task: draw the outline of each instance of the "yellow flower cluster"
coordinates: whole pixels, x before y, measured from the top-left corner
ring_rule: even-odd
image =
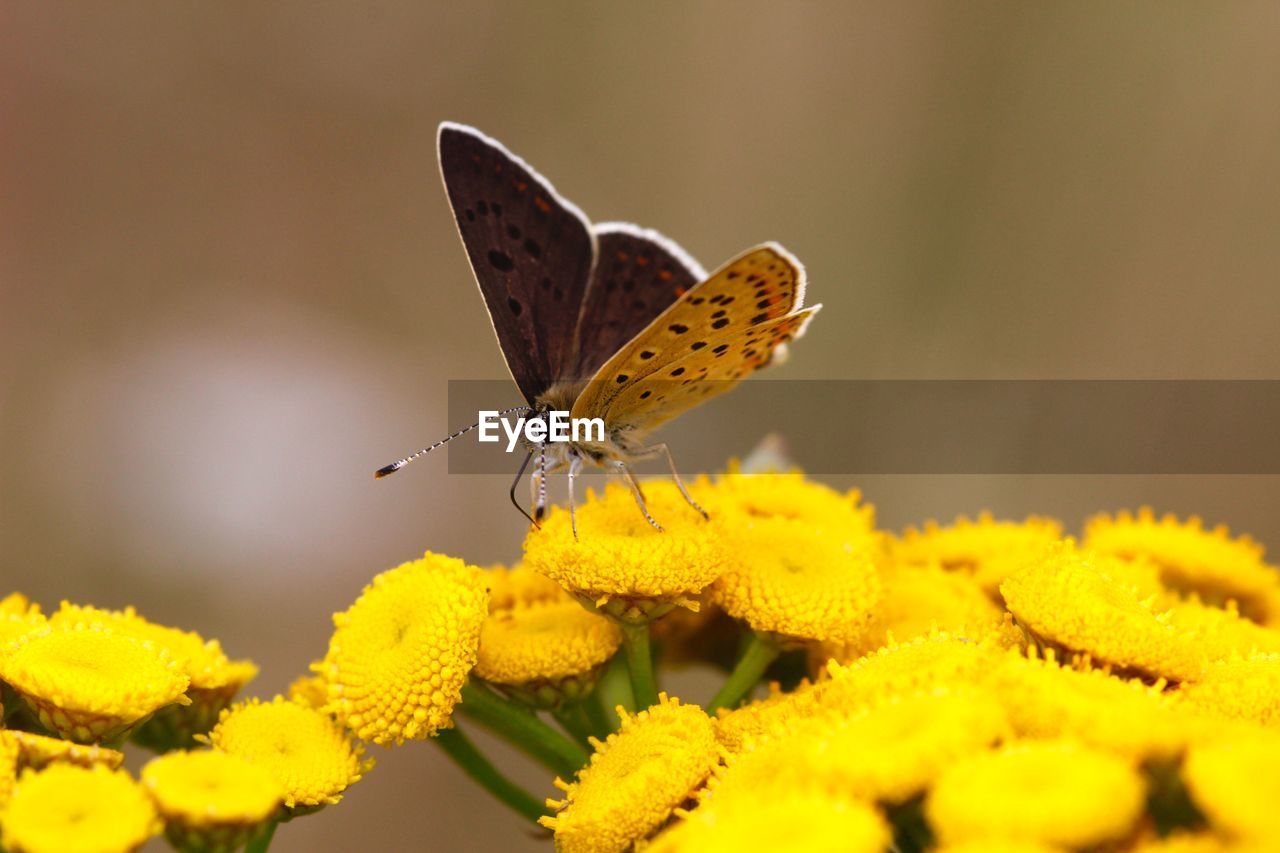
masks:
[[[521,563],[487,570],[434,552],[376,575],[335,622],[325,654],[280,697],[236,699],[258,667],[226,656],[217,640],[150,622],[136,612],[64,603],[50,615],[17,593],[0,600],[0,678],[7,718],[0,734],[0,846],[10,853],[135,850],[160,832],[179,850],[263,849],[279,824],[337,802],[373,766],[364,749],[432,738],[462,770],[569,853],[783,850],[828,851],[1163,851],[1264,850],[1275,846],[1276,765],[1280,763],[1280,580],[1253,540],[1147,511],[1095,517],[1077,541],[1052,519],[998,520],[987,514],[890,534],[858,492],[839,493],[796,472],[753,475],[735,469],[695,481],[691,491],[709,517],[691,508],[674,482],[645,483],[646,507],[665,529],[648,524],[629,489],[610,485],[570,513],[556,508],[526,537]],[[485,726],[552,770],[561,795],[544,802],[504,776],[466,736],[472,724]],[[675,661],[727,673],[710,703],[700,707],[658,691],[656,676]],[[158,752],[135,780],[123,767],[125,741]]]

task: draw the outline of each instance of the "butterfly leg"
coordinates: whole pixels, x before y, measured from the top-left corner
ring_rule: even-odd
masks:
[[[637,479],[626,462],[619,461],[615,464],[626,480],[641,512],[650,525],[659,532],[664,532],[664,528],[652,517],[648,510],[644,496]]]
[[[529,520],[534,527],[539,527],[538,523],[518,502],[516,495],[516,490],[523,477],[525,472],[529,465],[533,455],[531,450],[526,456],[515,476],[511,484],[509,494],[511,502],[519,511],[519,512]]]
[[[531,500],[535,525],[538,525],[545,515],[547,508],[547,468],[545,448],[545,444],[541,444],[536,451],[530,451],[531,455],[536,452],[538,456],[538,461],[531,475]]]
[[[640,450],[638,455],[655,455],[660,454],[664,455],[668,463],[672,477],[680,492],[689,505],[701,514],[705,519],[709,520],[709,516],[705,509],[698,504],[691,495],[684,484],[677,470],[672,453],[666,443],[659,443]]]
[[[575,480],[582,468],[582,459],[575,452],[571,458],[567,474],[568,492],[568,501],[571,519],[571,525],[575,541],[579,538],[576,525]]]

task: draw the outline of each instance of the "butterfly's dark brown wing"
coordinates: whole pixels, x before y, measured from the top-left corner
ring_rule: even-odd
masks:
[[[612,356],[684,293],[706,277],[706,273],[695,260],[676,244],[657,232],[624,223],[604,223],[594,227],[598,247],[596,264],[578,322],[576,372],[574,379],[589,379]]]
[[[445,123],[440,127],[438,144],[441,172],[460,233],[506,361],[521,392],[530,403],[556,380],[574,372],[575,334],[595,255],[595,237],[588,221],[578,208],[559,196],[547,180],[496,141],[467,126]]]

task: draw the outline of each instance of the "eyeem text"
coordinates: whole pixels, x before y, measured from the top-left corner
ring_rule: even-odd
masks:
[[[506,452],[511,453],[523,437],[526,443],[534,445],[550,442],[604,442],[605,426],[602,418],[573,418],[567,410],[552,410],[530,417],[520,416],[513,421],[495,410],[480,410],[479,415],[479,441],[493,443],[501,441],[499,429],[507,436]]]

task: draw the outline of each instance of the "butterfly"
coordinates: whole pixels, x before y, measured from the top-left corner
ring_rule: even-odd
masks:
[[[621,474],[649,525],[663,530],[649,512],[631,463],[664,456],[677,486],[692,507],[707,515],[686,490],[666,443],[646,443],[657,426],[736,385],[740,380],[784,354],[788,343],[801,336],[820,305],[804,308],[805,273],[800,263],[777,243],[767,243],[747,250],[709,274],[682,248],[657,232],[624,223],[595,224],[522,159],[474,128],[446,121],[438,130],[439,166],[459,232],[509,371],[526,403],[507,411],[544,419],[553,411],[604,421],[604,435],[573,442],[526,442],[524,459],[510,489],[511,502],[536,526],[545,514],[547,475],[566,469],[571,517],[574,512],[574,481],[588,464]],[[374,473],[380,478],[397,471],[416,458],[481,425],[473,424]],[[519,505],[515,491],[534,457],[538,460],[530,476],[532,516]]]

